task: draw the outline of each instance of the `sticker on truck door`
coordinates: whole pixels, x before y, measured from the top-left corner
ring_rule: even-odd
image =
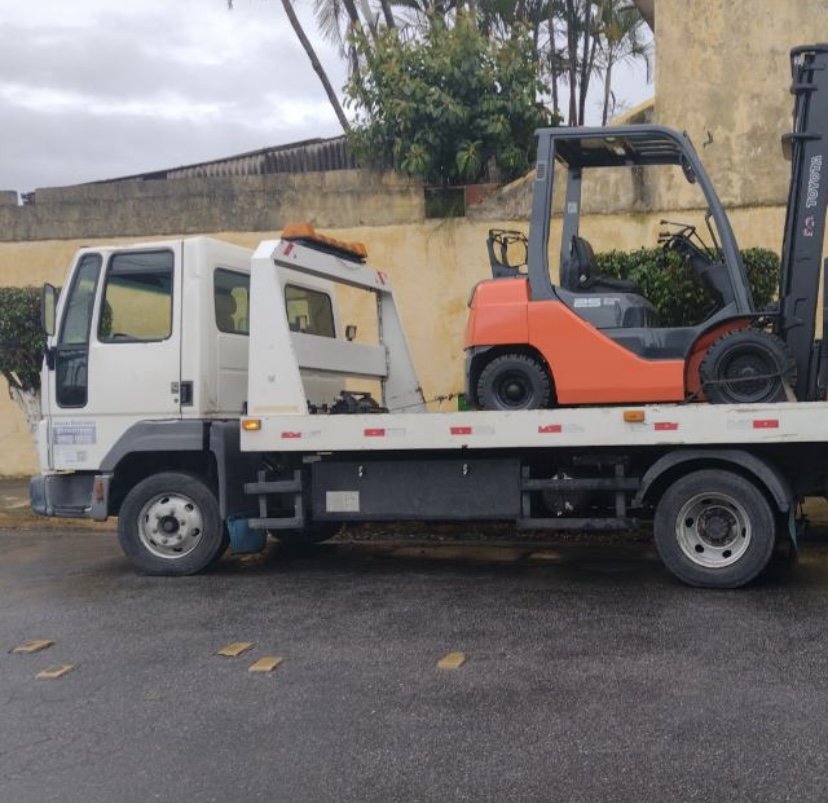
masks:
[[[53,436],[53,444],[56,446],[75,445],[92,445],[96,444],[96,424],[84,422],[68,422],[64,423],[54,424],[52,428]]]

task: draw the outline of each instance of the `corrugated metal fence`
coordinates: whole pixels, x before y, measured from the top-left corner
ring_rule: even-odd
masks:
[[[169,169],[124,177],[96,183],[107,183],[130,180],[170,180],[182,178],[264,175],[278,173],[298,173],[352,169],[358,166],[345,136],[326,139],[316,139],[253,151],[222,159]]]

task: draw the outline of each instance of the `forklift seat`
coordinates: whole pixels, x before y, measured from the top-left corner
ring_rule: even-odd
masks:
[[[635,282],[599,274],[594,252],[592,246],[586,239],[576,235],[571,238],[570,257],[563,269],[561,279],[561,283],[564,288],[573,292],[590,293],[630,293],[642,295],[641,291]]]

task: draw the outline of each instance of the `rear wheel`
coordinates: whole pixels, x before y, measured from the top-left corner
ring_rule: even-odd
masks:
[[[481,373],[477,385],[477,398],[481,409],[498,410],[519,410],[543,408],[550,406],[552,399],[552,385],[545,367],[536,359],[525,354],[507,353],[497,357],[487,364]]]
[[[773,553],[777,524],[769,502],[755,485],[740,475],[725,470],[711,469],[691,473],[673,483],[658,503],[654,524],[655,543],[660,556],[671,572],[686,583],[696,586],[714,588],[735,588],[750,582],[765,568]]]
[[[203,570],[223,555],[228,543],[228,536],[220,515],[217,501],[211,489],[197,477],[185,473],[165,472],[148,477],[137,484],[126,496],[119,512],[118,525],[118,538],[123,551],[141,572],[152,575],[189,575]]]
[[[779,402],[787,400],[786,386],[793,386],[796,381],[796,363],[785,343],[775,336],[759,330],[744,329],[732,332],[718,340],[709,349],[700,366],[700,377],[705,395],[712,403],[758,403]]]

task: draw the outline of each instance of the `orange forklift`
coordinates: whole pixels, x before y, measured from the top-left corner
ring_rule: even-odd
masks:
[[[515,410],[571,405],[673,402],[705,400],[715,403],[760,403],[825,399],[828,374],[828,348],[814,338],[826,213],[824,165],[828,166],[828,44],[794,48],[791,53],[794,103],[794,132],[782,139],[792,163],[782,257],[779,301],[770,309],[757,311],[729,219],[688,136],[663,126],[640,125],[611,128],[541,128],[529,234],[492,229],[488,246],[493,278],[479,283],[473,291],[466,331],[466,391],[470,405],[482,409]],[[707,317],[695,326],[661,327],[657,311],[633,282],[599,274],[591,244],[579,234],[583,172],[614,167],[641,167],[654,165],[678,165],[689,183],[698,183],[707,203],[706,223],[711,242],[707,245],[694,226],[668,223],[658,238],[665,248],[675,250],[691,267],[713,302]],[[548,248],[556,160],[566,172],[567,179],[562,226],[559,286],[550,280]],[[521,259],[513,259],[515,247],[524,249]]]

